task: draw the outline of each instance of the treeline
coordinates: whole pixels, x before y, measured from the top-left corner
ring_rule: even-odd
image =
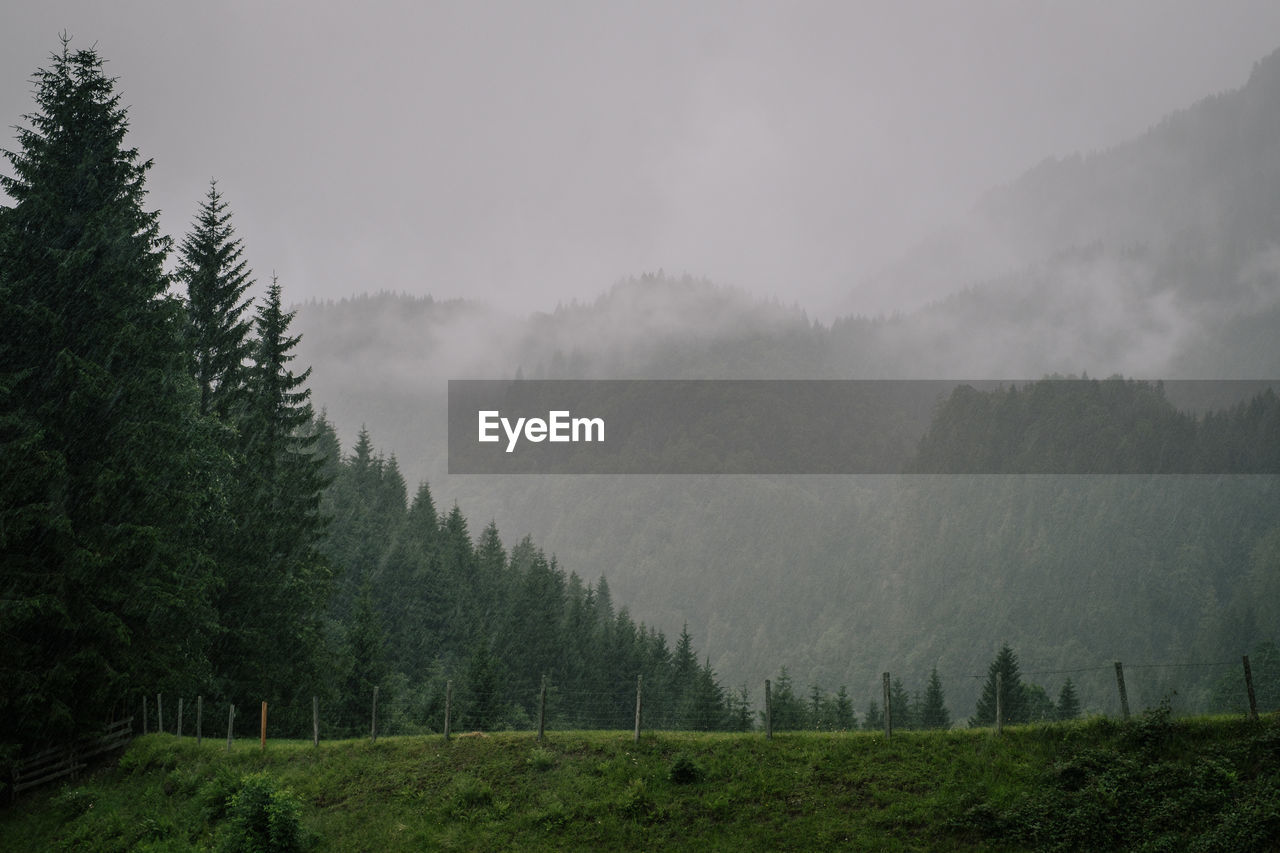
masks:
[[[180,246],[159,232],[157,212],[144,209],[147,162],[125,144],[128,118],[95,50],[71,50],[68,41],[35,76],[36,109],[7,157],[14,174],[0,179],[13,204],[0,210],[0,676],[1,753],[55,741],[134,712],[140,694],[201,695],[247,707],[268,701],[276,726],[302,726],[313,696],[342,709],[340,726],[351,731],[366,718],[372,685],[401,698],[398,707],[430,726],[441,679],[456,679],[464,723],[477,727],[516,724],[527,717],[542,674],[563,691],[586,691],[600,699],[603,724],[633,714],[635,675],[654,686],[653,724],[724,728],[744,718],[683,634],[675,648],[613,606],[604,580],[585,586],[526,540],[507,552],[491,524],[475,542],[458,508],[438,516],[425,484],[410,503],[393,457],[384,461],[364,434],[345,460],[333,430],[311,410],[306,371],[293,366],[298,340],[275,277],[256,304],[246,296],[253,282],[224,199],[212,184]]]
[[[476,729],[527,727],[536,723],[542,678],[549,684],[548,718],[581,727],[629,728],[634,720],[637,676],[642,677],[645,725],[659,728],[740,729],[751,726],[746,694],[726,692],[709,666],[698,661],[687,629],[671,647],[662,633],[633,621],[625,607],[616,607],[604,576],[591,584],[562,568],[526,537],[508,550],[492,521],[476,537],[458,506],[438,511],[428,484],[421,484],[410,501],[395,456],[383,457],[362,429],[352,452],[328,469],[333,482],[325,496],[325,511],[333,521],[323,548],[333,565],[342,567],[334,597],[334,624],[347,638],[340,724],[350,733],[367,729],[368,699],[374,685],[380,685],[380,702],[395,710],[398,730],[442,728],[446,681],[453,681],[453,725]],[[322,417],[316,432],[329,460],[338,460],[337,436]]]
[[[1042,686],[1022,680],[1016,655],[1006,643],[991,663],[973,716],[968,719],[968,726],[993,726],[996,718],[996,698],[999,693],[1003,721],[1008,724],[1064,721],[1079,718],[1082,708],[1073,682],[1069,677],[1063,682],[1056,703]],[[815,683],[804,696],[798,692],[784,666],[772,684],[771,701],[772,727],[776,730],[844,731],[859,728],[869,731],[882,731],[885,726],[885,705],[883,700],[871,700],[860,722],[856,717],[847,689],[842,685],[834,695]],[[922,690],[909,691],[900,676],[890,679],[888,702],[893,730],[919,730],[950,729],[955,722],[949,709],[941,679],[935,666]]]
[[[3,554],[3,606],[0,610],[0,709],[7,746],[60,740],[134,710],[130,699],[145,690],[227,697],[238,702],[283,698],[283,691],[311,691],[323,682],[322,640],[331,569],[316,548],[324,528],[318,506],[324,482],[312,440],[299,431],[311,419],[305,376],[290,367],[296,342],[275,280],[255,306],[244,295],[252,283],[222,199],[212,186],[176,256],[176,272],[164,272],[174,246],[144,205],[147,162],[125,144],[128,116],[93,50],[72,51],[65,39],[61,51],[35,77],[36,110],[20,133],[2,186],[15,203],[0,211],[0,543]]]
[[[1165,396],[1163,384],[1114,377],[1103,381],[1054,377],[1000,390],[982,391],[962,384],[938,407],[910,470],[919,473],[956,473],[1239,474],[1280,473],[1280,400],[1270,388],[1227,409],[1209,412],[1201,417],[1178,410]]]

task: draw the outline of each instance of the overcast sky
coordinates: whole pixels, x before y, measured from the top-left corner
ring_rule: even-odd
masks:
[[[9,129],[33,108],[30,77],[69,31],[75,48],[97,45],[130,108],[133,144],[154,161],[149,196],[175,238],[185,233],[212,176],[218,179],[260,282],[276,270],[290,302],[387,289],[442,297],[469,296],[523,310],[551,310],[559,300],[590,298],[622,277],[664,267],[798,302],[819,315],[846,301],[858,283],[932,230],[963,215],[984,189],[1009,180],[1047,156],[1097,150],[1138,134],[1167,114],[1210,94],[1243,86],[1253,62],[1280,46],[1280,4],[1273,0],[1009,2],[555,2],[271,3],[9,2],[0,16],[0,121]],[[15,146],[11,129],[0,145]]]

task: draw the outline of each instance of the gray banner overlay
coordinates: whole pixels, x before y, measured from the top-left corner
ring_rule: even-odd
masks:
[[[1035,381],[1001,380],[450,380],[448,384],[448,461],[450,474],[875,474],[924,473],[1280,473],[1280,425],[1272,381],[1187,380],[1158,383],[1057,379]],[[1200,453],[1198,428],[1204,411],[1235,411],[1251,432],[1254,451],[1233,455]],[[1251,421],[1239,413],[1250,405],[1263,408]]]

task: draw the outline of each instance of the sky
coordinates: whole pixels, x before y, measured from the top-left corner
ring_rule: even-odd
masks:
[[[1280,5],[1269,0],[1077,2],[749,2],[375,2],[364,4],[273,3],[9,2],[0,19],[0,148],[15,148],[13,128],[33,109],[31,77],[69,32],[73,48],[97,46],[130,111],[132,144],[153,161],[149,201],[175,240],[188,230],[211,177],[217,179],[261,287],[274,271],[292,303],[386,290],[477,299],[522,313],[594,297],[621,278],[650,271],[685,272],[805,307],[813,315],[893,310],[890,296],[861,285],[932,232],[962,218],[984,191],[1008,181],[1047,157],[1102,149],[1137,135],[1173,111],[1244,83],[1254,62],[1280,47]]]

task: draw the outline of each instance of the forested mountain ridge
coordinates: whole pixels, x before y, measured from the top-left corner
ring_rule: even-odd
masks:
[[[402,465],[507,530],[531,534],[580,573],[608,572],[614,590],[649,624],[705,637],[712,665],[730,684],[759,680],[786,664],[798,684],[852,685],[856,696],[875,695],[879,672],[900,669],[917,685],[936,663],[959,709],[977,699],[970,682],[951,687],[956,675],[977,673],[1004,639],[1035,665],[1066,668],[1135,654],[1154,661],[1235,655],[1272,637],[1272,621],[1248,615],[1274,572],[1274,489],[1265,478],[857,478],[611,479],[448,477],[444,466],[443,380],[462,377],[703,378],[875,378],[1032,379],[1052,373],[1180,379],[1265,378],[1280,371],[1280,231],[1274,227],[1280,114],[1280,57],[1272,54],[1241,89],[1206,99],[1112,150],[1047,162],[980,201],[975,218],[881,279],[893,291],[935,293],[927,305],[887,317],[852,316],[818,322],[790,308],[691,278],[651,274],[621,282],[598,300],[525,319],[475,304],[469,334],[483,346],[423,348],[416,337],[380,341],[401,360],[418,355],[425,371],[382,389],[319,380],[315,391],[344,432],[366,420],[400,455]],[[300,311],[315,364],[344,360],[344,352],[325,352],[326,329],[342,321],[340,305],[310,305]],[[1112,702],[1102,682],[1081,684],[1084,704]],[[1207,697],[1210,682],[1197,676],[1182,686],[1185,702]],[[1159,684],[1141,686],[1146,701],[1159,699]],[[383,297],[384,315],[396,312],[397,297]],[[360,367],[376,383],[377,364]]]
[[[143,697],[161,695],[272,709],[273,733],[297,736],[311,720],[312,701],[330,707],[328,734],[361,731],[373,692],[381,687],[403,731],[437,728],[444,681],[457,679],[456,720],[483,727],[528,723],[540,677],[556,678],[561,691],[589,691],[599,707],[577,710],[582,726],[625,725],[634,711],[634,678],[643,673],[653,687],[652,721],[670,727],[716,729],[749,727],[746,705],[727,694],[685,630],[674,646],[614,605],[604,578],[586,585],[527,539],[507,553],[492,523],[476,538],[458,506],[438,515],[425,484],[410,504],[394,458],[376,453],[365,430],[346,457],[334,429],[311,406],[312,369],[298,360],[299,333],[274,275],[258,300],[247,297],[253,279],[227,203],[213,181],[177,251],[146,204],[147,161],[126,144],[129,118],[96,50],[73,50],[64,36],[61,49],[35,77],[36,108],[18,134],[18,150],[4,152],[14,173],[0,178],[13,206],[0,207],[0,594],[1,776],[23,755],[66,742],[141,711],[153,725],[162,712]]]
[[[986,194],[966,221],[929,240],[879,276],[871,286],[948,297],[966,288],[990,292],[985,310],[1039,298],[1042,314],[1063,319],[1073,335],[1086,331],[1073,315],[1083,312],[1110,327],[1108,312],[1122,312],[1122,324],[1152,324],[1185,351],[1174,373],[1211,378],[1247,370],[1264,354],[1238,349],[1230,360],[1197,351],[1222,340],[1223,325],[1276,309],[1277,272],[1276,237],[1280,227],[1280,54],[1280,50],[1257,62],[1242,88],[1212,96],[1164,118],[1135,138],[1100,151],[1049,158],[1011,182]],[[1103,369],[1143,375],[1145,365],[1112,364]],[[1019,310],[1000,321],[1027,317],[1030,312]],[[961,325],[971,327],[976,317],[966,314]],[[1266,355],[1275,364],[1274,347]]]

